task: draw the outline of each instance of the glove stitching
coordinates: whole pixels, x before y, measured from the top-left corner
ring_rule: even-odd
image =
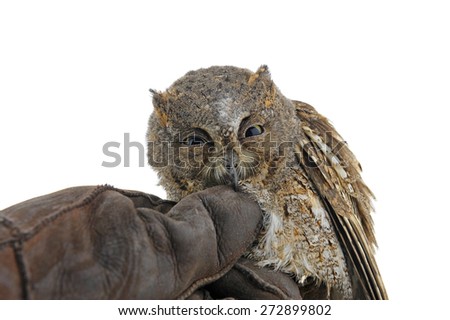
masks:
[[[31,290],[30,285],[30,279],[23,254],[23,243],[31,238],[52,222],[61,216],[89,204],[98,196],[102,193],[109,190],[115,190],[114,187],[107,185],[103,185],[97,187],[93,190],[85,197],[66,206],[46,217],[28,231],[26,232],[21,231],[14,223],[5,217],[0,217],[0,223],[11,230],[12,238],[0,243],[0,249],[8,245],[10,245],[13,249],[17,266],[18,267],[21,281],[22,297],[24,299],[29,299]]]
[[[218,230],[218,226],[219,226],[216,222],[214,218],[215,216],[211,214],[213,211],[211,207],[209,205],[203,198],[199,197],[200,200],[207,211],[211,220],[213,224],[216,237],[216,241],[217,245],[216,249],[216,253],[218,261],[218,266],[220,266],[225,258],[223,253],[221,253],[219,244],[221,241],[222,237]]]
[[[233,267],[242,273],[245,276],[252,282],[262,289],[267,291],[277,296],[282,299],[286,300],[290,298],[279,288],[267,282],[262,278],[259,276],[249,268],[239,263],[238,263]]]
[[[216,280],[222,277],[228,272],[230,271],[233,266],[234,262],[233,262],[217,273],[215,275],[207,277],[194,281],[190,287],[184,291],[181,295],[176,298],[178,300],[184,300],[194,293],[197,289],[215,281]]]
[[[59,217],[76,209],[87,205],[93,201],[97,196],[106,191],[115,189],[114,187],[107,185],[103,185],[97,187],[80,201],[76,201],[62,208],[51,215],[46,217],[28,231],[24,232],[11,221],[5,217],[0,217],[0,223],[11,231],[12,238],[0,243],[0,249],[7,245],[11,245],[13,249],[17,266],[18,267],[21,281],[22,297],[24,299],[29,299],[30,295],[30,280],[23,254],[23,243],[30,239],[38,233],[44,228]]]
[[[74,210],[88,205],[97,197],[102,193],[109,191],[117,191],[114,187],[107,185],[103,185],[97,187],[93,190],[86,196],[82,199],[74,202],[58,210],[52,214],[48,216],[43,219],[37,224],[27,232],[21,232],[21,240],[26,241],[30,239],[52,222],[61,216],[70,212]],[[9,239],[8,242],[12,242]]]
[[[115,189],[114,187],[115,191],[116,191],[127,197],[133,198],[144,197],[149,200],[152,205],[155,206],[159,206],[163,204],[172,204],[172,205],[176,204],[174,201],[161,199],[158,198],[157,200],[153,198],[152,197],[151,195],[137,191],[124,190],[120,189]]]
[[[10,230],[13,238],[1,244],[0,247],[1,248],[8,244],[12,247],[13,251],[20,277],[22,295],[22,299],[29,299],[30,293],[30,283],[25,261],[23,254],[23,234],[20,229],[12,221],[5,217],[0,217],[0,223]]]
[[[173,270],[174,270],[174,274],[175,280],[176,281],[180,283],[181,281],[180,264],[179,266],[178,261],[175,252],[176,251],[173,245],[175,242],[175,240],[172,235],[169,231],[167,222],[163,219],[161,219],[162,225],[164,228],[165,235],[169,238],[170,250],[171,257],[175,267]]]
[[[30,297],[30,282],[23,253],[23,242],[22,240],[18,240],[13,245],[16,262],[18,267],[21,280],[22,298],[28,300]]]

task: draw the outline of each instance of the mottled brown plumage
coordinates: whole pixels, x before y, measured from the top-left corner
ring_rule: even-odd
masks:
[[[306,284],[326,288],[326,299],[386,299],[387,295],[374,258],[374,248],[376,244],[371,216],[373,195],[361,179],[359,163],[331,124],[312,107],[306,103],[290,100],[283,96],[271,79],[267,67],[263,66],[254,73],[248,70],[227,66],[190,71],[164,92],[153,91],[154,113],[150,116],[148,135],[148,153],[150,165],[158,172],[163,186],[171,199],[177,201],[189,194],[219,184],[231,184],[257,201],[264,212],[263,229],[257,241],[247,255],[258,263],[293,275],[301,286]]]

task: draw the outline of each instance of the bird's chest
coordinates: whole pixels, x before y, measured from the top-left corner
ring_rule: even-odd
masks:
[[[244,185],[245,192],[249,193],[257,201],[264,212],[264,227],[257,244],[249,253],[250,257],[260,262],[260,266],[271,266],[279,270],[295,275],[300,283],[308,277],[334,284],[348,277],[344,256],[341,249],[328,214],[324,208],[317,193],[309,187],[307,179],[298,171],[294,169],[288,169],[278,180],[262,183],[248,183]]]

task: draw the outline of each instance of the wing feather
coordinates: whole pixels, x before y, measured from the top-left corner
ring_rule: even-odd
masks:
[[[363,181],[360,174],[361,166],[342,138],[326,118],[322,116],[311,106],[302,102],[294,101],[297,114],[301,121],[301,128],[304,135],[297,150],[298,159],[305,170],[311,183],[320,195],[327,210],[330,215],[347,259],[353,283],[355,298],[372,299],[388,299],[386,291],[374,256],[375,252],[376,242],[371,214],[373,210],[372,201],[375,197]]]

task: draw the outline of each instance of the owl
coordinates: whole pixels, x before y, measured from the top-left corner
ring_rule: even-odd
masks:
[[[192,193],[217,185],[228,185],[256,200],[263,212],[263,227],[257,239],[246,255],[260,266],[274,269],[291,275],[301,287],[306,285],[324,288],[325,299],[387,299],[387,294],[374,257],[376,242],[371,214],[373,194],[361,179],[361,166],[344,141],[327,119],[306,103],[286,98],[272,81],[267,66],[262,66],[255,72],[231,66],[215,66],[208,68],[191,71],[175,82],[164,92],[152,90],[154,110],[150,117],[147,136],[149,164],[156,170],[169,198],[175,202]]]

